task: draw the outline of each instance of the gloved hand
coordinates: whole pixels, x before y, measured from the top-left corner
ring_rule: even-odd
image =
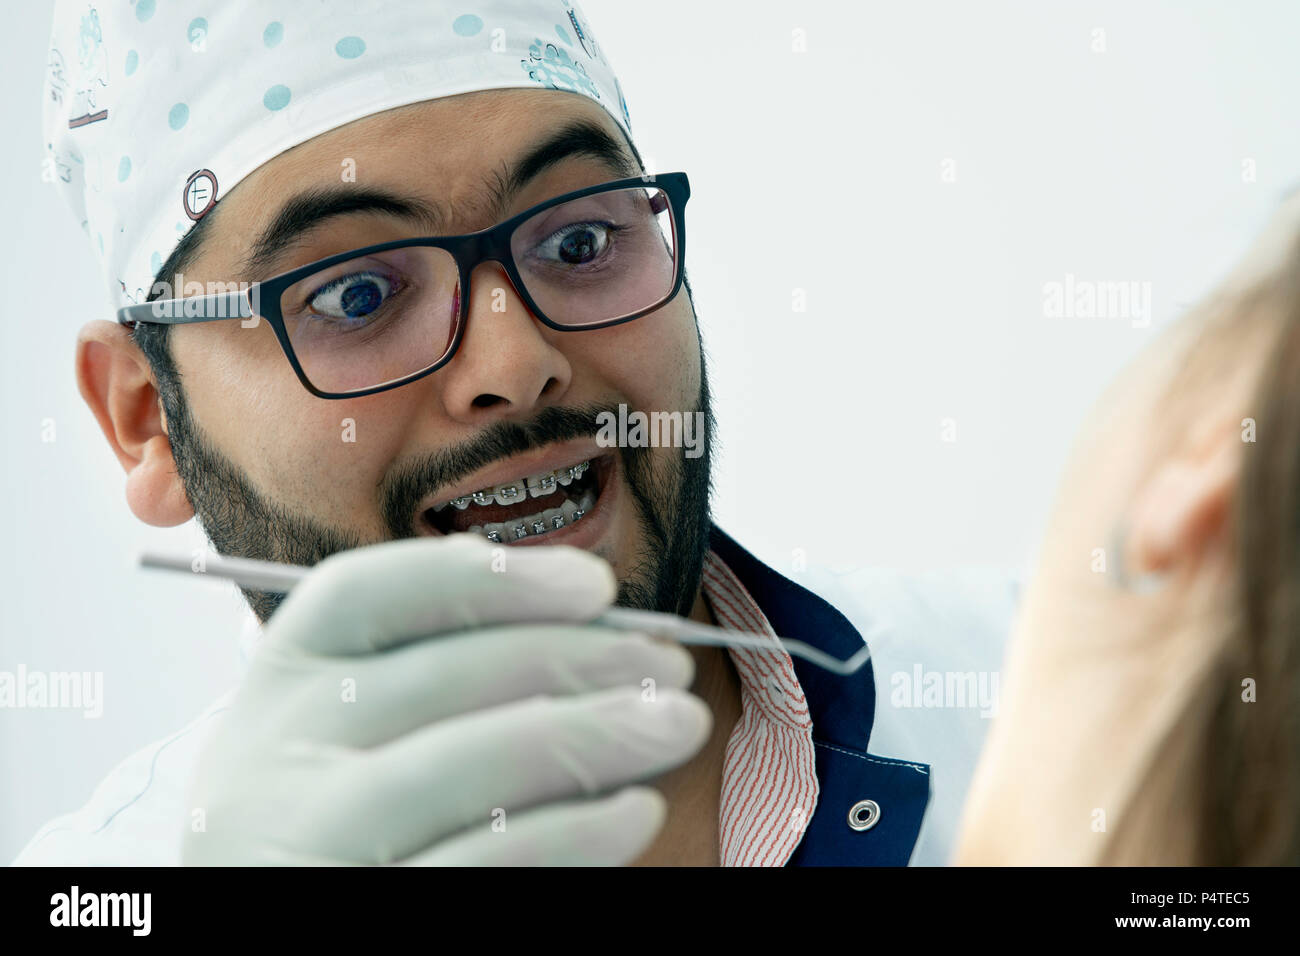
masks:
[[[664,798],[649,786],[629,786],[687,761],[709,737],[713,718],[706,704],[685,690],[693,678],[693,660],[682,647],[586,624],[613,602],[617,585],[608,563],[579,549],[557,546],[505,549],[505,571],[492,570],[493,546],[474,535],[400,540],[339,553],[318,563],[270,620],[244,681],[201,753],[189,793],[191,814],[181,849],[184,864],[614,865],[631,862],[649,845],[667,816]],[[642,691],[646,678],[655,680],[653,696]]]

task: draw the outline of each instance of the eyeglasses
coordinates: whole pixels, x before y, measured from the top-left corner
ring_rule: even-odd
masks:
[[[208,283],[206,294],[147,302],[120,308],[118,323],[184,324],[222,320],[266,318],[302,385],[324,400],[357,397],[401,386],[436,371],[452,359],[464,335],[468,316],[471,272],[483,261],[499,261],[523,302],[538,320],[556,331],[595,330],[628,322],[655,310],[676,296],[682,284],[685,240],[684,207],[691,191],[686,173],[678,172],[608,182],[553,198],[485,230],[465,235],[403,239],[341,253],[257,283]]]

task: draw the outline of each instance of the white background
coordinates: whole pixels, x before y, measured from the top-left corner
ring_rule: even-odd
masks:
[[[1222,274],[1285,190],[1300,181],[1298,9],[1294,3],[737,2],[587,0],[582,6],[626,93],[637,143],[654,170],[690,173],[688,267],[712,365],[723,452],[717,475],[716,519],[768,562],[787,571],[797,547],[813,562],[927,568],[977,564],[1023,565],[1032,551],[1074,428],[1101,387],[1127,358]],[[44,820],[77,807],[120,758],[183,725],[235,679],[243,604],[233,588],[133,569],[142,546],[193,547],[193,527],[162,531],[141,526],[125,507],[123,474],[76,390],[72,364],[75,330],[89,318],[107,318],[88,245],[52,188],[40,183],[40,100],[49,11],[33,2],[9,8],[0,182],[4,273],[0,669],[103,671],[106,701],[99,721],[60,711],[0,711],[0,861],[11,859]],[[1120,319],[1045,319],[1042,285],[1070,273],[1081,279],[1151,282],[1154,322],[1144,330]],[[806,30],[807,53],[791,52],[794,28]],[[806,289],[807,312],[792,311],[793,289]],[[941,441],[942,419],[954,419],[957,441]],[[54,419],[57,440],[42,442],[44,420]],[[1243,182],[1244,159],[1254,160],[1257,181]],[[1095,29],[1104,30],[1105,53],[1094,52]]]

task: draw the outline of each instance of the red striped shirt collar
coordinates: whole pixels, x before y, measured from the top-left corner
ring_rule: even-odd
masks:
[[[724,760],[719,827],[722,866],[784,866],[799,844],[816,807],[819,790],[808,705],[788,653],[775,641],[775,632],[752,595],[712,549],[704,560],[702,592],[722,628],[770,637],[774,652],[753,648],[728,648],[740,679],[742,712],[728,743]]]

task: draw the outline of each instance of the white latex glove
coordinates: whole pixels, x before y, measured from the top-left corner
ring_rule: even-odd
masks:
[[[667,816],[664,798],[649,786],[625,786],[662,773],[694,756],[709,736],[713,719],[707,705],[686,690],[693,678],[693,660],[682,647],[585,623],[612,604],[617,586],[608,563],[582,550],[556,546],[505,549],[505,571],[492,570],[493,546],[479,537],[462,533],[448,538],[400,540],[343,552],[318,563],[273,615],[228,713],[203,749],[192,784],[182,854],[184,864],[615,865],[630,862],[649,846]]]

